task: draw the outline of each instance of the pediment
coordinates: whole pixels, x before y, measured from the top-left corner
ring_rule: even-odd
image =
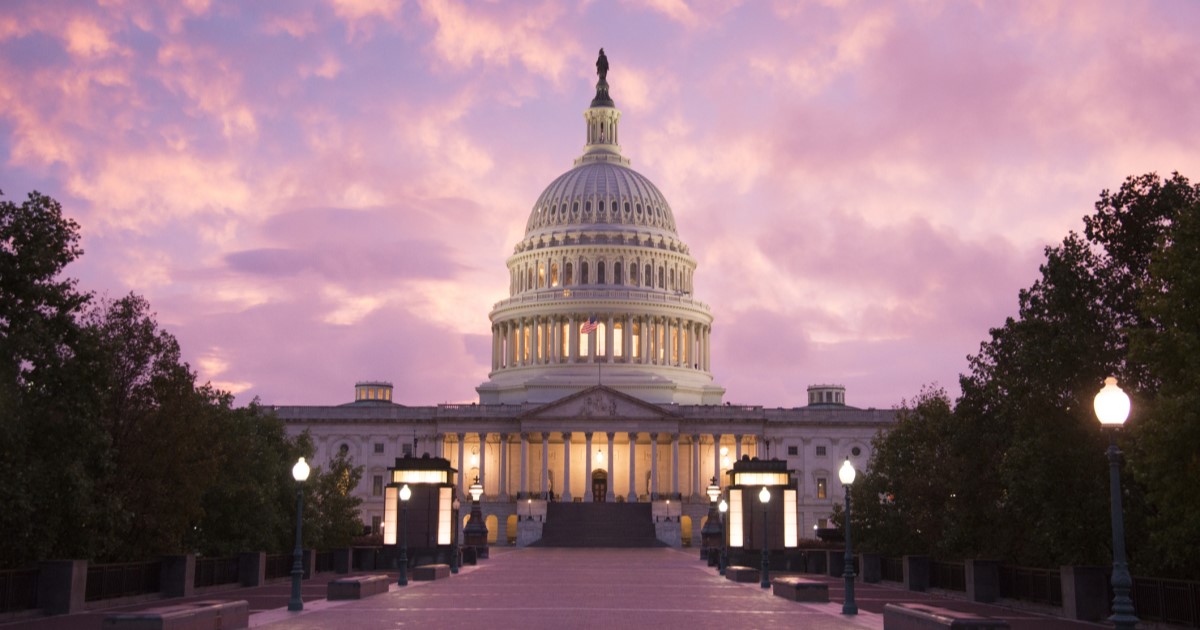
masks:
[[[592,387],[544,405],[525,414],[522,419],[554,419],[558,420],[575,418],[590,420],[604,419],[639,420],[654,420],[675,417],[674,413],[666,409],[613,389],[601,385]]]

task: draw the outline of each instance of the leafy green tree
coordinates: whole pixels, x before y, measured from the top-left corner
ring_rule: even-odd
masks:
[[[1151,260],[1142,303],[1143,315],[1150,323],[1133,332],[1132,354],[1138,364],[1145,366],[1157,386],[1153,398],[1145,399],[1130,422],[1136,442],[1127,460],[1149,503],[1147,552],[1139,558],[1140,564],[1160,575],[1197,579],[1200,557],[1200,504],[1194,483],[1200,478],[1200,199],[1193,195],[1173,218],[1170,232],[1159,235],[1158,248]]]
[[[313,548],[324,549],[349,547],[353,538],[362,534],[362,525],[358,513],[361,502],[360,498],[351,494],[362,479],[364,466],[355,466],[349,456],[340,452],[330,463],[327,470],[316,466],[305,488],[305,545]]]

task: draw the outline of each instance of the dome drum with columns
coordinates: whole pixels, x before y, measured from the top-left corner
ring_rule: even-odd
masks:
[[[709,307],[693,297],[693,278],[697,263],[677,234],[673,212],[664,196],[649,179],[631,169],[618,144],[620,114],[608,93],[606,65],[590,108],[584,113],[587,144],[572,169],[555,179],[536,200],[527,222],[526,233],[508,260],[510,297],[494,305],[491,315],[493,343],[490,379],[477,388],[481,403],[549,402],[599,383],[654,403],[720,404],[725,390],[714,383],[710,370],[712,316]],[[589,333],[579,331],[594,318],[596,327]]]

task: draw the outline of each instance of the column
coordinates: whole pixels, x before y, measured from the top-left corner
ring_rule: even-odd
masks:
[[[557,363],[561,361],[560,350],[561,346],[560,335],[560,328],[556,317],[552,317],[547,323],[549,327],[549,332],[548,336],[549,340],[550,350],[547,357],[549,363]]]
[[[593,502],[593,494],[591,490],[592,476],[592,442],[593,432],[585,432],[585,468],[584,473],[585,479],[584,502]]]
[[[507,501],[509,493],[509,472],[507,459],[508,443],[508,434],[504,433],[499,433],[499,472],[498,477],[500,481],[498,489],[499,499]]]
[[[457,460],[459,472],[458,479],[458,496],[465,496],[464,487],[464,479],[467,473],[464,462],[465,433],[457,433],[456,436],[458,443],[458,453]]]
[[[627,501],[632,502],[637,502],[635,471],[636,471],[635,460],[636,433],[628,432],[629,448],[629,454],[628,459],[629,465],[628,492]]]
[[[568,362],[572,363],[577,361],[579,356],[579,349],[578,344],[579,340],[577,316],[574,314],[569,315],[569,322],[567,331],[568,339],[569,355]]]
[[[623,337],[622,341],[623,347],[623,359],[625,363],[633,363],[632,351],[633,325],[633,317],[627,312],[623,319]]]
[[[530,361],[533,364],[540,364],[542,360],[539,356],[542,346],[541,323],[540,318],[534,317],[532,320],[532,346]]]
[[[700,437],[698,433],[691,436],[692,446],[693,472],[692,487],[692,496],[697,498],[701,496],[700,451]]]
[[[571,436],[571,432],[562,432],[563,441],[564,457],[564,466],[562,500],[568,503],[572,501],[570,486],[571,484],[571,443],[570,445]]]
[[[735,462],[741,460],[742,452],[742,440],[743,436],[740,434],[734,434],[735,444]]]
[[[486,474],[486,446],[487,432],[482,432],[478,433],[479,445],[479,482],[485,489],[485,497],[486,495],[486,485],[487,481]]]
[[[548,463],[548,458],[549,452],[548,445],[549,433],[543,430],[542,435],[542,480],[541,491],[542,497],[548,499],[549,486]]]
[[[650,465],[651,479],[649,496],[651,501],[655,500],[659,494],[658,475],[658,464],[657,455],[658,433],[649,433],[651,445],[651,463]]]
[[[679,496],[679,433],[671,434],[672,448],[672,497]]]
[[[613,454],[614,436],[614,432],[606,432],[607,442],[607,450],[608,466],[605,468],[608,473],[608,479],[606,495],[606,501],[611,503],[615,501],[615,471],[613,465],[615,461]]]
[[[614,341],[614,317],[610,313],[606,319],[605,338],[605,351],[604,355],[601,359],[602,362],[608,363],[612,363],[615,355],[615,350],[613,345]]]
[[[435,436],[435,443],[434,448],[436,457],[445,457],[445,433],[437,433]]]
[[[721,487],[725,486],[724,481],[720,473],[720,434],[712,434],[713,442],[713,470],[717,485]]]
[[[526,432],[520,432],[521,457],[520,464],[520,498],[528,498],[527,480],[528,458],[528,440],[529,434]]]
[[[587,345],[588,343],[587,359],[589,362],[593,362],[597,360],[598,340],[598,331],[594,331],[587,335]]]

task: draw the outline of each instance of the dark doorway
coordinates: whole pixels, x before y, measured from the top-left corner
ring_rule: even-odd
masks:
[[[602,469],[598,469],[592,472],[592,486],[593,502],[602,503],[606,501],[608,485],[608,476],[606,471]]]

